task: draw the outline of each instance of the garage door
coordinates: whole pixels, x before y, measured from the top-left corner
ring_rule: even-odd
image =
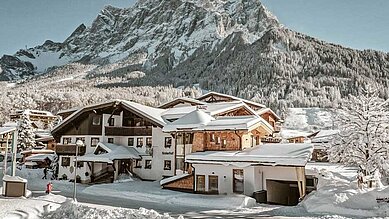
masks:
[[[269,203],[285,205],[296,205],[298,204],[299,194],[297,183],[297,181],[290,181],[270,180],[266,180],[267,196],[267,200]]]

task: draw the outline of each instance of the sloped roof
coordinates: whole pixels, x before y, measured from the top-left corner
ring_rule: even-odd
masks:
[[[304,143],[300,144],[291,143],[285,144],[278,143],[276,144],[265,144],[257,146],[241,151],[213,151],[197,152],[186,155],[185,161],[191,163],[220,163],[224,165],[242,165],[240,166],[249,165],[279,166],[305,166],[311,156],[313,149],[313,145]]]
[[[244,102],[248,104],[254,105],[259,107],[263,108],[267,107],[265,105],[248,100],[237,97],[230,95],[225,94],[212,91],[211,91],[197,98],[197,100],[201,100],[209,96],[214,95],[228,98],[241,101]]]
[[[113,100],[111,101],[105,102],[91,105],[83,107],[79,109],[66,118],[59,124],[53,128],[52,133],[56,132],[65,125],[76,118],[83,113],[94,109],[103,107],[119,105],[122,104],[123,107],[127,109],[137,113],[142,116],[149,119],[155,123],[161,126],[165,125],[166,124],[164,120],[162,119],[161,114],[166,110],[147,106],[133,102],[124,100]]]
[[[160,108],[165,109],[172,105],[175,105],[181,102],[184,102],[199,105],[204,105],[208,103],[195,99],[186,97],[180,97],[165,103],[157,107]]]
[[[261,109],[257,111],[256,112],[260,115],[264,114],[265,113],[269,112],[275,116],[277,120],[281,120],[281,119],[274,111],[269,108],[265,108]]]
[[[256,112],[246,104],[244,102],[240,101],[232,101],[230,102],[224,102],[206,103],[204,109],[201,109],[205,112],[212,116],[230,111],[243,107],[248,111],[252,113],[252,115],[256,115]],[[162,117],[167,120],[170,119],[175,119],[180,118],[185,115],[193,111],[194,111],[199,107],[195,106],[186,106],[182,107],[170,108],[168,109],[162,113]]]
[[[210,121],[215,120],[214,118],[202,110],[197,109],[189,113],[175,121],[167,125],[162,130],[167,132],[176,130],[181,129],[191,129],[205,125],[209,123]]]
[[[216,119],[211,121],[205,125],[198,128],[194,128],[194,130],[202,130],[206,131],[219,130],[248,130],[253,126],[256,124],[261,123],[266,126],[267,125],[269,129],[273,130],[272,129],[272,127],[265,121],[261,118],[256,116],[227,116],[223,117],[219,117]]]

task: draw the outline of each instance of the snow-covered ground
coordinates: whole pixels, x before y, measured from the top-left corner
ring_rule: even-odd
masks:
[[[90,186],[83,190],[82,193],[89,194],[104,194],[104,196],[116,197],[121,199],[156,203],[164,203],[168,206],[174,207],[175,206],[181,206],[207,208],[211,206],[215,209],[234,209],[244,207],[252,207],[256,206],[255,200],[249,197],[242,195],[204,195],[181,192],[163,189],[161,189],[159,182],[149,182],[145,181],[141,182],[137,181],[132,181],[128,182],[107,184],[102,184]]]
[[[50,194],[43,196],[29,199],[21,198],[5,199],[7,198],[0,198],[0,218],[19,219],[24,218],[33,219],[37,218],[58,219],[70,218],[87,219],[103,219],[108,218],[112,219],[119,218],[128,218],[147,219],[151,218],[160,219],[168,219],[173,218],[166,214],[160,214],[153,210],[148,210],[143,208],[135,209],[115,208],[115,207],[99,205],[83,203],[75,203],[70,199],[63,196]]]
[[[307,167],[307,174],[315,174],[320,176],[319,191],[311,193],[299,206],[282,206],[258,204],[252,202],[251,198],[241,195],[232,196],[220,195],[203,195],[179,192],[161,189],[158,182],[149,182],[128,178],[124,178],[112,184],[86,185],[77,185],[78,201],[82,203],[78,206],[68,202],[63,196],[72,197],[72,183],[65,181],[53,181],[55,194],[63,195],[44,195],[43,191],[48,180],[41,179],[43,173],[42,169],[32,170],[23,169],[16,174],[29,180],[29,189],[33,191],[35,197],[28,199],[10,199],[0,198],[0,218],[22,215],[29,215],[24,218],[35,218],[39,215],[44,218],[63,218],[76,218],[73,213],[78,211],[78,218],[119,218],[124,215],[143,214],[148,216],[138,216],[133,218],[169,218],[165,213],[169,213],[173,218],[182,215],[186,218],[306,218],[351,218],[382,217],[388,214],[388,204],[378,204],[375,199],[389,197],[389,188],[366,190],[357,190],[355,180],[356,168],[324,163],[309,163]],[[140,207],[155,209],[150,211]],[[43,207],[49,203],[51,207]],[[47,213],[47,208],[53,211]],[[118,207],[109,207],[105,205],[116,206]]]
[[[287,137],[291,136],[305,135],[308,133],[312,133],[315,131],[323,129],[325,130],[330,129],[334,129],[334,123],[333,119],[335,114],[331,109],[317,108],[289,108],[287,115],[283,124],[283,128],[280,135],[284,135]]]
[[[378,188],[369,188],[358,189],[356,178],[340,174],[340,172],[321,171],[318,175],[319,181],[317,190],[308,195],[300,205],[304,207],[309,213],[322,214],[335,214],[346,215],[354,218],[357,217],[361,218],[374,217],[385,217],[389,216],[389,203],[384,202],[382,203],[377,202],[376,198],[389,198],[389,186]]]

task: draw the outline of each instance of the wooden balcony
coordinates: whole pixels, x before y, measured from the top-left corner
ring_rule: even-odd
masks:
[[[57,144],[56,147],[56,153],[59,155],[76,155],[76,145],[74,144]],[[86,147],[85,146],[83,147],[79,147],[78,154],[80,156],[84,155],[86,151]]]
[[[264,143],[280,143],[282,139],[280,138],[268,137],[264,137],[266,138],[261,138],[261,142]]]
[[[106,126],[105,129],[105,135],[108,136],[151,136],[152,134],[152,128],[151,126],[133,127],[118,127]]]

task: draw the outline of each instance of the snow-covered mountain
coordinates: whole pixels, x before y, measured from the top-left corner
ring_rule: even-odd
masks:
[[[121,9],[110,6],[105,7],[89,27],[82,24],[62,43],[55,43],[47,40],[43,45],[25,50],[20,50],[13,56],[3,56],[0,62],[3,70],[2,79],[16,79],[35,74],[43,73],[51,67],[63,65],[74,61],[103,65],[122,61],[123,66],[140,64],[146,70],[156,69],[160,71],[167,71],[192,56],[195,51],[202,47],[211,50],[224,39],[235,32],[241,32],[248,44],[258,40],[266,31],[279,25],[275,17],[270,14],[258,0],[215,1],[167,0],[149,0],[138,2],[135,6],[127,9]]]
[[[369,81],[378,82],[381,94],[384,98],[389,98],[389,54],[370,50],[360,51],[324,42],[283,27],[277,20],[262,4],[259,0],[139,0],[133,7],[121,9],[108,6],[104,8],[90,26],[81,25],[62,43],[47,41],[42,45],[34,48],[20,50],[12,56],[4,55],[0,60],[0,80],[12,80],[26,78],[49,72],[60,66],[76,62],[87,65],[88,72],[83,72],[86,80],[102,81],[93,85],[102,88],[147,85],[155,86],[159,85],[190,86],[197,84],[203,89],[222,92],[261,102],[273,108],[284,109],[288,107],[305,107],[314,106],[323,107],[336,106],[341,99],[349,94],[358,94],[361,85]]]

